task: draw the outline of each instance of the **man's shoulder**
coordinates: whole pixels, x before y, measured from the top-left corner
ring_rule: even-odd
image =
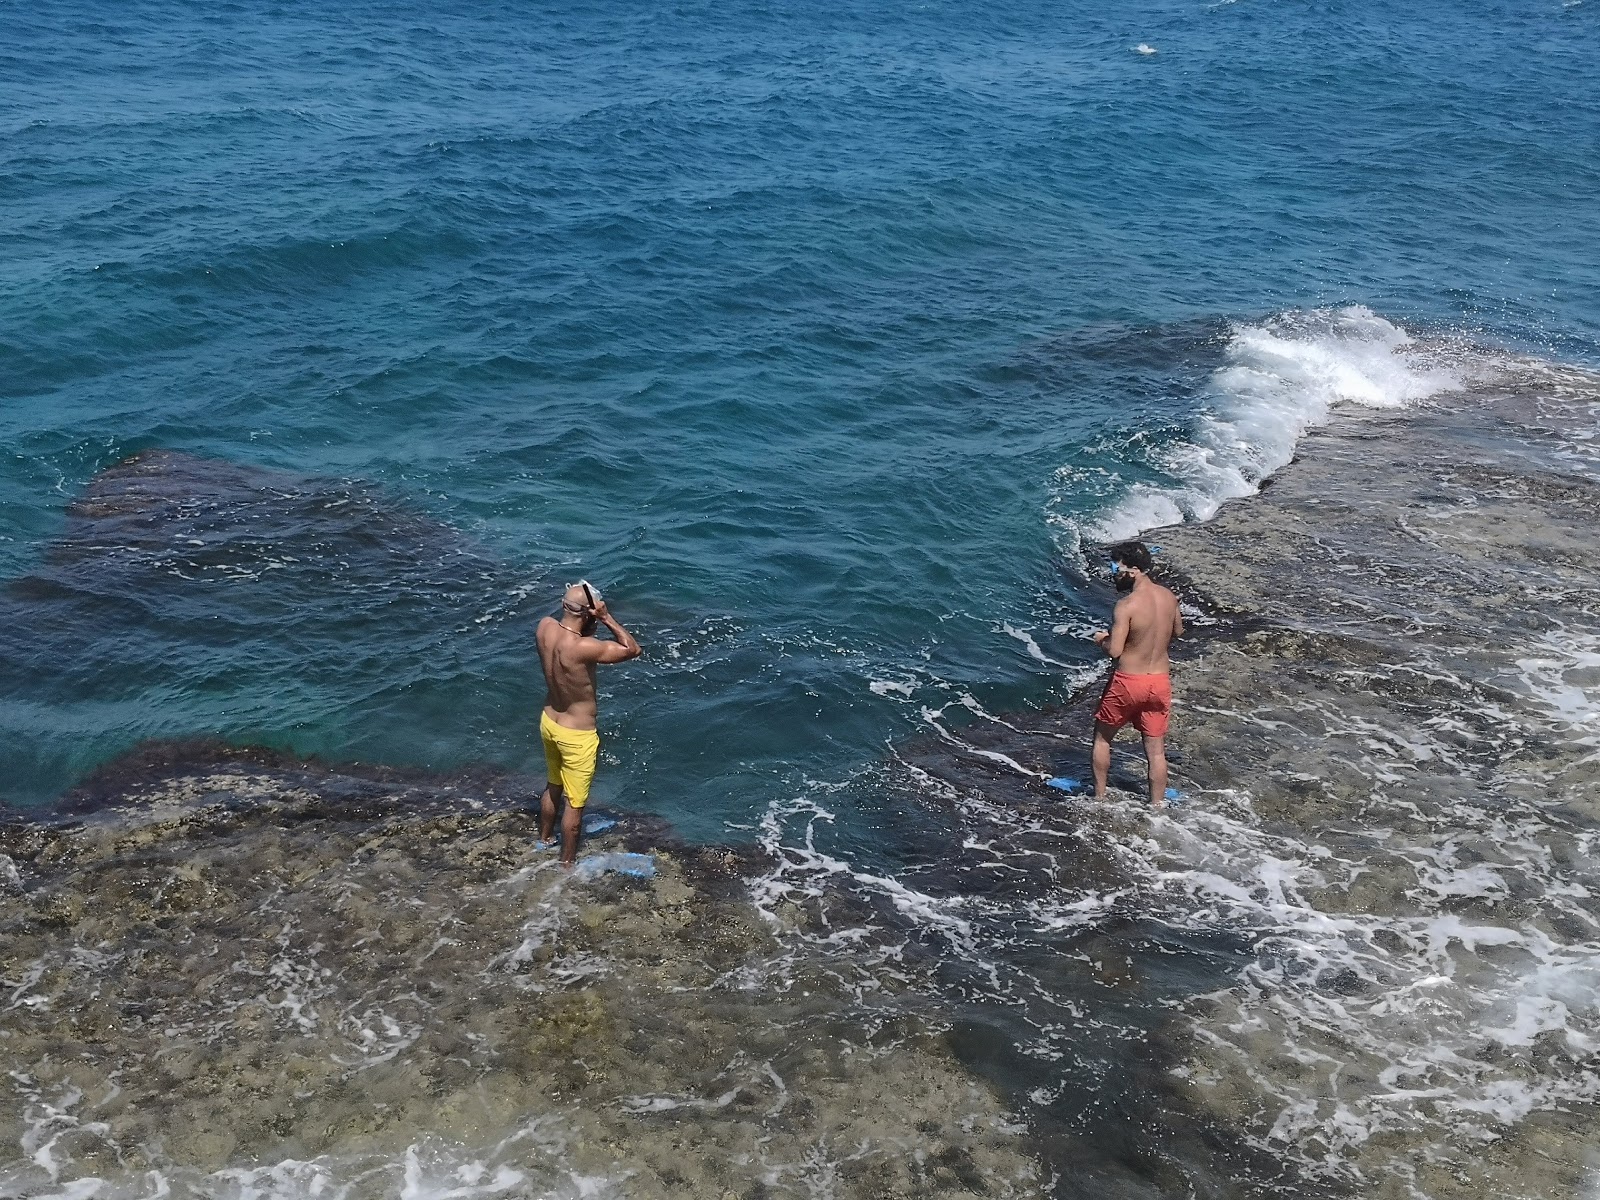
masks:
[[[1118,600],[1116,608],[1120,611],[1126,606],[1130,609],[1153,615],[1169,605],[1175,607],[1178,603],[1175,593],[1150,579],[1148,587],[1130,593]]]

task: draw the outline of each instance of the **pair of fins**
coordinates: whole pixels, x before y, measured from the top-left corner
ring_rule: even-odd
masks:
[[[1085,781],[1070,777],[1055,777],[1047,780],[1046,785],[1057,790],[1071,794],[1085,790]],[[1180,805],[1188,800],[1188,795],[1175,788],[1169,787],[1164,790],[1164,797],[1169,804]]]

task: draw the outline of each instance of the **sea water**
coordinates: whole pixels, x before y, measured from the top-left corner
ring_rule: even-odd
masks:
[[[7,455],[1,460],[0,797],[35,809],[141,742],[209,735],[342,761],[541,774],[532,629],[570,578],[593,578],[646,647],[644,660],[604,672],[598,803],[661,815],[694,840],[765,842],[781,866],[752,892],[772,912],[823,877],[850,878],[907,920],[977,951],[969,902],[917,885],[946,849],[907,833],[919,811],[881,777],[907,738],[932,737],[1018,776],[1059,774],[989,735],[1072,696],[1100,667],[1085,636],[1106,619],[1099,544],[1242,503],[1339,414],[1432,411],[1517,370],[1518,387],[1592,397],[1582,369],[1600,364],[1600,249],[1589,212],[1600,187],[1593,3],[1302,9],[1239,2],[1091,5],[526,7],[46,5],[0,15],[0,381]],[[1594,646],[1578,627],[1529,636],[1515,693],[1588,726]],[[1133,1000],[1132,1029],[1244,962],[1224,937],[1195,970]],[[1040,928],[1066,928],[1115,909],[1115,890],[1088,890],[1071,910],[1029,909]],[[1301,852],[1226,829],[1205,844],[1255,847],[1248,873]],[[1594,429],[1578,422],[1540,445],[1581,469]],[[103,474],[134,454],[155,455],[156,483]],[[1050,1062],[1068,1036],[1054,1027],[1014,1041]]]
[[[923,673],[1007,704],[1057,693],[1060,661],[1088,661],[1084,645],[1040,629],[1041,608],[1096,616],[1073,582],[1077,530],[1119,536],[1247,492],[1339,398],[1394,405],[1441,386],[1392,360],[1401,321],[1594,357],[1599,258],[1587,208],[1596,186],[1591,7],[1532,4],[1471,15],[1428,4],[1393,13],[1191,3],[1118,11],[1041,5],[556,7],[343,6],[322,16],[269,6],[38,6],[5,14],[4,191],[4,575],[27,574],[92,473],[146,447],[178,450],[362,490],[437,521],[495,565],[492,574],[409,585],[403,569],[369,576],[286,524],[251,562],[216,562],[189,581],[197,611],[171,632],[161,607],[11,617],[2,705],[9,797],[35,803],[141,738],[212,732],[348,759],[528,764],[538,697],[530,629],[568,577],[594,577],[647,644],[646,661],[608,676],[602,796],[655,806],[709,835],[807,777],[832,778],[877,756],[907,715],[872,685]],[[1273,314],[1354,305],[1371,311],[1323,331],[1273,328]],[[303,603],[286,612],[262,585],[277,571]]]

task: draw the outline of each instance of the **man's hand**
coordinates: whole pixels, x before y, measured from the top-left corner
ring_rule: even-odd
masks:
[[[610,614],[607,604],[602,600],[596,599],[589,608],[597,621],[605,625],[613,635],[616,641],[597,641],[596,661],[602,663],[622,662],[640,656],[641,649],[636,639]]]
[[[1103,648],[1106,641],[1110,638],[1111,634],[1109,630],[1102,630],[1093,634],[1093,640],[1096,645]]]

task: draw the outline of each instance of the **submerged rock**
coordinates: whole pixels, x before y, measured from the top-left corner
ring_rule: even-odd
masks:
[[[460,742],[464,695],[516,698],[513,682],[526,670],[526,650],[516,636],[529,581],[462,533],[371,484],[240,464],[167,450],[147,450],[104,468],[67,507],[63,526],[27,574],[0,586],[0,691],[10,700],[0,732],[14,746],[0,795],[15,802],[43,803],[98,764],[108,745],[129,749],[154,737],[182,737],[202,730],[241,741],[268,741],[355,759],[426,762],[435,746]],[[508,762],[517,752],[506,721],[471,739],[487,755]]]

